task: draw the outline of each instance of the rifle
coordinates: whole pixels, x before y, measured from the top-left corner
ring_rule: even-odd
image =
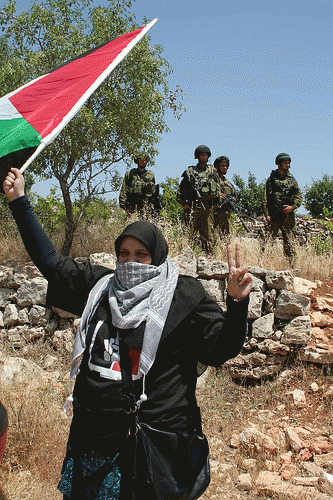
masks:
[[[196,201],[200,202],[201,206],[205,211],[206,209],[202,201],[202,198],[197,188],[196,187],[196,180],[194,175],[193,174],[189,174],[187,170],[185,170],[182,175],[183,178],[188,189],[189,194],[189,198],[191,202]]]
[[[233,198],[231,195],[232,194],[226,194],[226,196],[221,202],[220,208],[221,208],[226,205],[229,205],[232,210],[238,217],[246,231],[249,232],[249,230],[246,225],[234,203]]]
[[[155,187],[154,202],[153,204],[155,212],[158,213],[161,211],[162,207],[161,199],[159,191],[159,185],[158,183]]]

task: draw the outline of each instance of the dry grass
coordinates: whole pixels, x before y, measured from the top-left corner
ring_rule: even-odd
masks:
[[[282,270],[290,268],[290,264],[283,254],[282,242],[278,239],[273,242],[260,239],[249,238],[243,233],[238,235],[234,232],[230,238],[222,240],[216,247],[212,258],[219,260],[226,261],[226,247],[229,242],[234,246],[235,242],[240,242],[242,246],[242,261],[248,265],[273,270]],[[88,256],[93,253],[113,253],[115,240],[122,230],[130,223],[138,220],[138,216],[134,214],[129,220],[122,211],[115,213],[113,218],[107,223],[90,224],[86,223],[82,224],[75,236],[71,252],[72,257],[83,256]],[[306,279],[315,280],[331,280],[333,276],[333,251],[329,248],[321,254],[313,242],[303,246],[296,244],[296,260],[294,266],[297,270],[298,275]],[[154,218],[151,213],[146,213],[145,218],[158,225],[168,241],[171,256],[175,256],[190,244],[191,248],[197,256],[201,254],[201,246],[198,238],[190,242],[188,228],[180,222],[175,223],[163,218]],[[0,253],[0,263],[15,261],[19,263],[30,260],[25,251],[13,221],[7,219],[1,222]],[[61,249],[62,235],[58,234],[52,238],[56,248]]]
[[[1,399],[8,412],[9,424],[6,448],[0,470],[0,499],[17,500],[27,499],[36,500],[53,500],[62,498],[56,489],[60,474],[62,462],[64,456],[70,419],[64,415],[62,410],[63,406],[64,394],[60,385],[46,383],[44,387],[22,387],[20,392],[14,392],[9,388],[1,387]]]

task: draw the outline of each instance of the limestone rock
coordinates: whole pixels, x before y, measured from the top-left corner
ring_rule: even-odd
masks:
[[[252,276],[252,291],[257,291],[264,292],[265,286],[265,282],[261,279],[255,276]]]
[[[250,474],[240,474],[237,479],[237,483],[236,486],[239,490],[244,491],[250,491],[252,488],[252,479]]]
[[[116,258],[114,255],[105,253],[96,253],[90,255],[90,261],[91,265],[99,265],[110,269],[114,271],[116,267]]]
[[[16,299],[19,306],[24,307],[34,305],[46,305],[47,281],[43,278],[35,278],[30,281],[26,281],[18,290]]]
[[[293,391],[293,399],[295,406],[300,407],[304,407],[306,404],[306,399],[304,391],[296,389],[296,390]]]
[[[271,338],[273,334],[274,316],[274,315],[275,314],[271,313],[266,315],[259,318],[253,322],[252,329],[252,337],[256,339],[262,339]]]
[[[282,290],[279,296],[276,301],[275,316],[280,319],[284,319],[288,320],[295,316],[303,316],[308,315],[309,311],[310,299],[306,296],[295,294],[291,292]]]
[[[294,293],[302,295],[310,296],[313,290],[314,290],[318,287],[317,283],[298,277],[294,277]]]
[[[33,342],[39,339],[42,339],[45,335],[45,330],[43,326],[37,326],[39,327],[34,327],[26,328],[22,336],[26,341],[27,342]]]
[[[240,439],[241,445],[247,452],[251,453],[255,452],[259,453],[265,452],[269,454],[275,454],[277,451],[277,446],[271,437],[266,435],[254,428],[250,427],[245,429],[244,429],[240,435]]]
[[[0,307],[3,308],[4,308],[14,299],[16,292],[15,290],[6,288],[0,288]]]
[[[293,282],[293,278],[289,269],[284,271],[267,271],[266,276],[266,284],[268,288],[274,288],[280,290],[288,290],[290,291],[294,289]]]
[[[215,280],[213,279],[209,280],[199,279],[207,293],[217,302],[221,302],[223,301],[225,286],[225,282],[220,280]]]
[[[33,305],[30,310],[29,313],[29,320],[32,325],[46,325],[48,322],[50,318],[51,313],[50,309],[48,309],[42,306],[38,305]]]
[[[227,278],[229,273],[228,264],[225,262],[218,261],[210,262],[204,257],[199,257],[197,263],[197,270],[199,277],[210,279],[218,279],[223,280]]]
[[[68,329],[69,330],[57,330],[54,334],[51,341],[52,344],[55,349],[60,352],[66,352],[71,353],[73,349],[74,341],[74,336],[72,330]]]
[[[264,296],[262,290],[257,290],[259,291],[251,291],[249,299],[249,306],[248,315],[249,319],[256,319],[261,317],[262,310],[263,298]]]
[[[182,253],[174,257],[173,256],[173,261],[176,266],[181,274],[189,275],[190,276],[197,277],[197,260],[191,248],[187,246]]]
[[[333,310],[333,297],[316,297],[313,304],[315,309],[322,311],[328,311],[332,312]]]
[[[326,327],[333,326],[333,318],[328,315],[323,313],[319,311],[314,311],[310,314],[311,320],[311,325],[314,327]]]
[[[319,488],[320,491],[329,495],[333,495],[333,475],[331,474],[326,473],[325,471],[321,471],[319,478],[318,484]]]
[[[28,308],[22,308],[18,313],[19,320],[19,324],[24,325],[29,323],[29,321]]]
[[[303,442],[301,440],[293,428],[289,427],[288,427],[284,429],[287,444],[296,452],[298,453],[304,446]]]
[[[284,327],[282,337],[280,341],[286,344],[298,344],[305,345],[308,341],[311,335],[311,324],[309,316],[299,316],[294,318],[291,322]]]
[[[6,328],[10,328],[12,326],[19,324],[19,319],[17,306],[14,304],[9,303],[5,308],[3,315],[3,321],[4,325]]]
[[[333,474],[333,452],[331,452],[326,454],[320,455],[315,455],[314,458],[314,463],[318,466],[325,469],[328,473]]]
[[[22,385],[38,385],[38,380],[42,377],[45,372],[36,364],[30,361],[28,361],[22,358],[8,357],[4,363],[0,367],[0,377],[3,384],[10,386],[21,388]]]
[[[267,274],[267,270],[259,267],[257,266],[248,266],[248,272],[255,276],[256,276],[264,280],[265,280],[266,274]]]
[[[333,364],[333,352],[319,348],[313,348],[308,346],[300,351],[298,354],[299,359],[302,361],[314,363],[319,364]]]

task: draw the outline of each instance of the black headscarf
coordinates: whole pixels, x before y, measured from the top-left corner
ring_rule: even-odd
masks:
[[[138,240],[146,246],[152,258],[152,265],[159,266],[166,260],[168,253],[168,245],[162,233],[158,227],[147,221],[138,221],[128,225],[115,241],[115,248],[117,259],[119,256],[121,241],[126,237],[132,237]]]

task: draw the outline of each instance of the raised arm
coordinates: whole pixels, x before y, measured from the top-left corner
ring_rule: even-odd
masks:
[[[8,174],[3,184],[3,188],[10,201],[9,206],[21,234],[22,240],[29,255],[35,264],[44,275],[52,258],[56,253],[54,246],[37,219],[30,203],[28,199],[25,195],[25,184],[24,177],[18,169],[12,168]]]

